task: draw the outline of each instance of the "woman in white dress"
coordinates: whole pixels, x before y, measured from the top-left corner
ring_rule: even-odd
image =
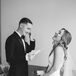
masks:
[[[55,35],[53,37],[53,48],[50,54],[49,55],[49,64],[45,72],[42,76],[64,76],[64,70],[65,64],[67,60],[67,51],[68,47],[67,46],[71,41],[72,37],[70,33],[71,32],[69,32],[64,28],[62,28],[62,29],[57,32],[59,33],[55,33]],[[52,61],[51,56],[53,56],[53,60]]]

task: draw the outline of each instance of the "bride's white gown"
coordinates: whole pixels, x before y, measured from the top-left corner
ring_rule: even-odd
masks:
[[[62,75],[60,75],[60,70],[63,65],[64,61],[63,59],[63,61],[60,65],[57,71],[56,71],[52,74],[48,76],[72,76],[73,63],[71,56],[69,51],[71,50],[68,50],[67,56],[67,60],[65,62],[64,70],[64,74]],[[53,58],[49,59],[52,60],[52,59]]]
[[[57,70],[58,71],[56,71],[48,76],[60,76],[60,70],[63,65],[64,61],[65,60],[61,61],[62,62]]]

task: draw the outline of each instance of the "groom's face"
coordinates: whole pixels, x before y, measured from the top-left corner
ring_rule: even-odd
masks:
[[[27,24],[23,24],[22,31],[23,29],[23,33],[24,35],[27,34],[31,33],[32,25],[33,24],[28,23]]]

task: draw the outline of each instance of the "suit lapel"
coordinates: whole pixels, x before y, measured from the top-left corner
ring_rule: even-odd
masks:
[[[22,44],[23,46],[23,43],[21,39],[18,39],[21,45]]]
[[[16,36],[21,45],[23,45],[23,43],[19,35],[15,32],[14,33]]]

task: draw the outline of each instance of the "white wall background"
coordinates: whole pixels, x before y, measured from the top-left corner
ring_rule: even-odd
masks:
[[[40,48],[41,52],[30,62],[29,63],[29,64],[38,65],[44,66],[48,64],[48,59],[47,61],[50,50],[51,52],[52,44],[51,46],[52,40],[51,38],[55,32],[56,31],[63,27],[64,27],[69,30],[72,34],[73,39],[72,40],[71,44],[69,46],[69,51],[73,60],[74,64],[75,63],[74,67],[76,68],[76,33],[75,35],[76,29],[76,0],[1,0],[1,43],[2,45],[1,44],[2,51],[1,49],[2,53],[2,63],[5,64],[6,64],[5,51],[5,41],[8,36],[15,30],[17,29],[18,24],[19,20],[23,17],[27,17],[31,19],[34,24],[33,28],[32,33],[36,40],[36,49],[39,50]]]

